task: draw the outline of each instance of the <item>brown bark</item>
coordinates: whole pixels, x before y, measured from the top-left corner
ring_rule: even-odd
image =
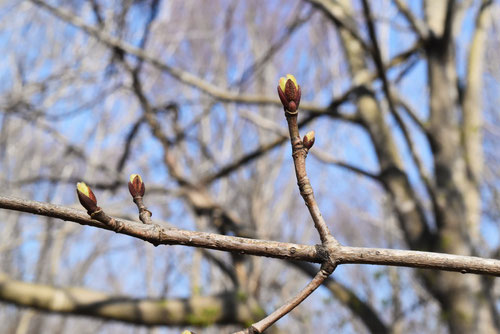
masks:
[[[106,320],[112,320],[141,325],[150,326],[164,325],[171,326],[205,326],[215,324],[238,324],[243,325],[256,320],[263,316],[264,312],[254,301],[248,300],[244,302],[241,296],[236,293],[227,293],[214,296],[194,296],[184,299],[173,299],[133,298],[121,296],[115,296],[85,288],[75,287],[60,288],[49,285],[30,283],[14,280],[3,274],[0,274],[0,300],[21,306],[33,308],[46,312],[90,316]]]

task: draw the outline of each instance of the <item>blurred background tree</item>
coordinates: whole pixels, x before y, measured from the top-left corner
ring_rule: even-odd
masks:
[[[500,250],[500,213],[499,98],[500,70],[499,5],[491,1],[356,1],[338,0],[280,1],[165,1],[8,1],[0,3],[0,76],[0,193],[77,207],[74,184],[82,179],[93,187],[101,205],[113,216],[136,219],[127,189],[128,174],[140,172],[147,186],[146,200],[155,221],[187,229],[310,244],[319,241],[297,190],[283,112],[276,94],[277,79],[287,73],[295,74],[303,91],[300,119],[303,130],[316,130],[316,143],[307,166],[322,212],[336,238],[345,245],[410,249],[498,258]],[[0,292],[2,329],[9,333],[177,333],[189,326],[207,334],[232,332],[273,310],[307,283],[318,269],[309,265],[181,247],[154,247],[139,240],[93,228],[2,210],[0,214]],[[494,333],[500,330],[498,282],[489,278],[455,273],[355,265],[339,267],[325,285],[271,330],[286,333],[331,332],[356,333]],[[115,310],[73,308],[68,315],[57,303],[57,295],[64,287],[77,287],[82,299],[112,300]],[[155,314],[155,302],[173,306],[169,314]],[[138,302],[149,303],[144,315],[134,308]]]

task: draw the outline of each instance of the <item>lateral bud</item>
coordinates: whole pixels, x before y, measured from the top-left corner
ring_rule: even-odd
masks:
[[[78,198],[81,204],[87,211],[89,215],[101,209],[97,206],[97,201],[95,196],[90,187],[83,182],[78,182],[77,185],[77,190],[76,188]]]
[[[310,149],[311,149],[314,144],[315,140],[315,133],[314,131],[310,131],[304,136],[303,140],[303,144],[305,148]]]

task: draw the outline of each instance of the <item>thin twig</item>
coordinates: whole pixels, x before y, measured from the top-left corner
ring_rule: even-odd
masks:
[[[351,114],[341,113],[337,110],[342,104],[350,100],[362,87],[362,85],[353,85],[337,97],[333,99],[327,107],[316,109],[301,102],[301,111],[306,110],[312,112],[305,118],[299,122],[299,128],[301,128],[321,115],[328,115],[331,117],[340,119],[348,122],[355,123],[359,122],[358,114]],[[261,145],[254,150],[222,167],[217,171],[207,176],[198,183],[203,184],[209,184],[220,178],[224,177],[246,164],[261,156],[265,153],[277,147],[286,141],[286,138],[280,137],[271,142]],[[393,57],[389,63],[384,68],[388,70],[403,63],[419,50],[421,46],[418,42],[407,50]],[[363,83],[363,85],[371,82],[378,78],[378,72],[370,74]]]
[[[333,157],[324,152],[316,150],[311,151],[315,158],[325,163],[334,165],[345,169],[366,177],[370,179],[375,181],[380,182],[381,180],[379,175],[366,170],[359,167],[354,166],[345,162],[337,160]]]
[[[245,330],[234,333],[237,334],[247,334],[262,333],[273,324],[285,315],[292,311],[296,307],[303,301],[323,283],[325,279],[329,277],[332,272],[333,272],[334,268],[333,266],[323,266],[320,270],[307,286],[297,295],[282,306],[269,315],[258,322],[254,324],[249,328]]]
[[[420,176],[433,203],[435,206],[436,200],[435,191],[431,179],[426,170],[413,144],[413,142],[409,132],[403,120],[397,111],[391,86],[387,76],[383,62],[375,27],[375,23],[370,5],[368,0],[362,0],[363,10],[369,34],[373,47],[373,52],[372,56],[374,60],[378,73],[383,85],[383,90],[386,96],[387,102],[391,113],[400,127],[403,133],[413,159],[415,163]],[[421,202],[416,196],[414,201]]]
[[[397,105],[401,106],[406,113],[419,128],[420,130],[426,134],[428,133],[428,127],[426,123],[420,119],[416,112],[404,98],[395,90],[394,90],[390,93],[392,93],[392,97]]]
[[[101,42],[111,48],[119,49],[123,52],[132,55],[169,74],[180,82],[195,88],[212,97],[224,102],[243,103],[265,105],[281,105],[279,99],[273,97],[258,95],[246,95],[220,88],[190,73],[169,65],[142,49],[134,46],[103,32],[102,30],[86,23],[81,19],[72,13],[53,6],[41,0],[31,0],[32,3],[43,8],[67,23],[81,29]],[[301,109],[320,114],[328,114],[342,119],[349,120],[353,118],[348,114],[341,114],[337,113],[332,109],[331,105],[326,108],[312,103],[302,102]],[[388,65],[388,68],[399,65],[421,48],[420,43],[416,43],[407,50],[395,56]],[[373,75],[368,78],[369,82],[373,80],[378,76]],[[354,87],[347,92],[355,91],[358,87]],[[348,101],[342,97],[340,99],[344,101]]]
[[[335,24],[344,29],[358,42],[363,49],[369,53],[371,53],[371,47],[365,41],[362,36],[358,33],[355,20],[351,14],[347,12],[345,8],[340,4],[336,1],[322,0],[306,0],[310,3],[325,13]]]
[[[306,172],[305,163],[308,149],[304,147],[302,140],[299,134],[299,130],[297,120],[298,113],[292,114],[286,111],[285,110],[286,120],[287,120],[292,148],[292,153],[297,180],[301,195],[303,198],[313,220],[315,226],[318,231],[322,244],[324,245],[328,242],[338,243],[331,234],[327,225],[320,211],[314,196],[313,190]]]
[[[411,11],[408,7],[403,1],[399,0],[393,0],[398,9],[403,15],[411,26],[414,32],[418,35],[419,39],[423,40],[427,40],[430,35],[430,30],[428,26],[425,22],[421,20],[413,13]]]
[[[147,208],[144,204],[143,197],[141,196],[137,196],[133,198],[133,201],[136,205],[138,209],[139,213],[139,219],[145,224],[152,224],[151,218],[152,214]]]
[[[345,306],[354,314],[358,316],[359,320],[363,322],[368,331],[373,334],[388,334],[391,332],[388,325],[386,325],[380,314],[371,306],[369,302],[360,298],[352,289],[337,281],[331,276],[323,281],[323,286],[329,290],[332,294],[341,304]],[[289,263],[310,277],[314,277],[318,271],[318,269],[315,265],[305,262],[289,261]]]
[[[259,104],[270,104],[279,105],[280,103],[277,98],[258,95],[243,95],[236,92],[226,90],[216,86],[206,81],[199,77],[181,69],[169,65],[140,48],[134,46],[106,33],[97,27],[90,25],[71,12],[58,8],[40,0],[31,0],[31,2],[38,6],[43,8],[67,23],[81,29],[101,42],[109,47],[113,48],[134,56],[141,60],[150,64],[169,74],[174,78],[180,82],[197,89],[220,101]],[[306,105],[313,110],[319,110],[323,108],[310,104]]]

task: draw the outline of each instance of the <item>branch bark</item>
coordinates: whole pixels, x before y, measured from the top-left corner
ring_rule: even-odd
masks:
[[[340,264],[353,264],[357,263],[383,265],[391,265],[407,267],[446,270],[487,275],[500,276],[500,261],[493,259],[485,259],[477,257],[405,250],[368,248],[341,246],[324,249],[319,246],[311,246],[273,241],[258,240],[200,232],[189,231],[173,228],[164,228],[155,223],[148,225],[132,221],[115,219],[119,228],[114,232],[131,236],[151,243],[155,245],[182,245],[261,256],[319,263],[323,262],[327,256],[332,257],[332,262]],[[86,212],[57,205],[3,196],[0,196],[0,208],[39,215],[52,217],[81,224],[109,230],[113,229],[109,226],[89,218]]]
[[[24,282],[12,279],[5,275],[0,273],[0,300],[20,306],[34,308],[42,311],[65,314],[84,315],[106,320],[112,320],[146,326],[162,325],[167,326],[204,326],[214,324],[238,324],[243,325],[262,316],[263,310],[255,303],[243,303],[236,293],[228,293],[212,296],[195,296],[183,299],[174,299],[132,298],[121,296],[115,296],[89,289],[78,287],[59,288],[48,285]]]
[[[373,334],[386,334],[390,333],[389,327],[384,322],[371,305],[357,296],[355,292],[344,285],[338,282],[330,276],[323,282],[323,286],[327,288],[337,300],[348,308],[354,314],[358,316],[368,330]],[[303,262],[291,261],[291,264],[305,273],[312,277],[318,272],[318,268],[311,264]]]
[[[317,253],[316,247],[304,245],[252,239],[228,236],[210,233],[189,231],[173,228],[166,228],[154,223],[150,225],[127,220],[115,219],[116,223],[114,232],[127,235],[149,242],[154,245],[181,245],[226,251],[244,254],[309,261],[318,263],[322,261]],[[30,213],[43,216],[47,216],[109,230],[114,230],[111,226],[89,218],[86,212],[52,204],[0,196],[0,208]]]
[[[296,296],[290,300],[285,304],[269,315],[263,319],[254,324],[246,330],[235,333],[236,334],[245,334],[262,333],[273,324],[285,315],[292,311],[296,307],[303,301],[321,285],[324,281],[333,271],[335,267],[324,268],[323,265],[320,270],[306,287]]]

